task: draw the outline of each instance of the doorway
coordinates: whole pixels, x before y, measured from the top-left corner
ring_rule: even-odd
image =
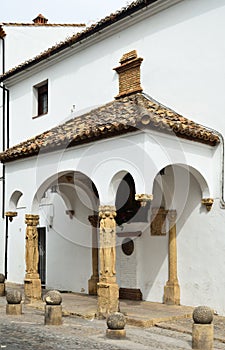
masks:
[[[39,228],[38,229],[38,239],[39,257],[38,270],[40,277],[42,286],[45,286],[46,282],[46,229],[45,227],[41,227]]]

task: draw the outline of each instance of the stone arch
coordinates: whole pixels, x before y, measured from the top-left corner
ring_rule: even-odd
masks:
[[[48,178],[40,185],[35,194],[32,201],[31,208],[32,213],[38,213],[39,204],[44,196],[46,191],[50,189],[54,192],[57,192],[62,198],[65,204],[66,208],[71,209],[71,198],[73,190],[77,186],[81,188],[86,192],[90,199],[93,210],[95,210],[98,206],[98,191],[95,185],[91,179],[87,175],[83,173],[71,170],[63,171],[59,173],[53,175]],[[69,188],[69,191],[65,190]],[[93,196],[94,193],[94,198],[92,198]]]
[[[199,170],[194,167],[190,165],[179,163],[174,163],[176,164],[171,164],[162,169],[156,174],[153,185],[153,199],[152,206],[156,208],[172,209],[176,209],[179,217],[181,217],[187,205],[189,206],[189,215],[193,209],[194,211],[194,207],[201,203],[201,199],[206,198],[210,198],[212,195],[212,190],[209,181]],[[192,191],[194,185],[198,193],[193,194]]]
[[[212,191],[209,180],[207,179],[206,178],[206,174],[202,175],[204,174],[198,169],[188,164],[178,163],[175,163],[171,164],[167,164],[156,173],[155,176],[154,181],[152,185],[152,193],[155,185],[155,182],[160,175],[163,179],[163,176],[168,168],[174,168],[174,170],[178,168],[186,170],[187,178],[187,182],[189,178],[189,174],[193,175],[200,187],[202,195],[202,198],[212,196]],[[176,175],[175,170],[174,172],[173,170],[174,177],[175,179]]]
[[[21,191],[17,190],[15,190],[12,194],[9,201],[9,210],[12,211],[16,211],[16,209],[20,200],[23,195],[23,193]]]
[[[142,174],[140,170],[134,167],[128,166],[130,167],[124,167],[123,169],[119,170],[112,175],[111,176],[109,183],[108,190],[108,197],[115,201],[116,194],[119,186],[124,177],[128,174],[132,176],[135,186],[136,193],[145,193],[145,188],[146,183]]]

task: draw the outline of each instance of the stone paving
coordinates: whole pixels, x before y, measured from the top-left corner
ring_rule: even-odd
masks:
[[[105,338],[106,325],[105,321],[93,319],[89,320],[73,316],[67,317],[63,317],[63,326],[44,326],[44,316],[42,311],[25,306],[23,306],[24,311],[21,316],[6,316],[5,311],[3,306],[0,307],[0,348],[4,348],[7,350],[63,350],[79,350],[87,349],[92,350],[96,349],[107,350],[155,350],[159,349],[164,350],[172,350],[191,349],[191,335],[157,327],[143,328],[142,327],[126,326],[127,338],[124,340],[113,340]],[[225,344],[216,341],[214,350],[225,349]]]
[[[162,319],[162,310],[167,310],[156,303],[149,303],[149,308],[146,307],[146,302],[142,303],[135,303],[132,309],[132,302],[123,302],[127,309],[127,313],[134,316],[138,310],[143,321],[147,313],[154,311],[155,321],[159,315],[158,322],[154,322],[155,326],[149,327],[139,327],[130,325],[126,325],[126,330],[127,336],[125,340],[113,340],[106,338],[106,322],[103,320],[96,320],[93,316],[93,306],[97,299],[84,296],[69,294],[67,298],[63,293],[64,307],[68,309],[64,314],[62,326],[44,326],[44,318],[43,303],[27,305],[23,303],[23,314],[19,316],[12,316],[6,315],[6,301],[4,297],[0,297],[0,349],[13,350],[49,350],[56,349],[71,350],[75,349],[82,350],[87,348],[90,350],[98,349],[105,350],[148,350],[172,350],[191,349],[191,338],[192,319],[189,317],[184,318],[179,315],[175,318],[176,309],[170,307],[171,317],[175,317],[168,321]],[[214,320],[215,334],[215,339],[214,350],[225,349],[225,317],[215,316]],[[76,305],[75,300],[78,300],[80,317],[73,315],[73,312],[69,312],[69,305]],[[86,305],[86,309],[82,309],[81,304]],[[155,312],[153,307],[155,304]]]

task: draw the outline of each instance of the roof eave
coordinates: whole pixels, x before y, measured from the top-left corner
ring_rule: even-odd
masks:
[[[30,69],[48,59],[49,60],[54,59],[56,55],[60,55],[64,51],[72,47],[75,47],[77,43],[81,51],[81,44],[89,39],[89,46],[96,42],[96,34],[101,34],[102,37],[98,36],[97,41],[102,40],[111,35],[138,22],[141,19],[143,19],[151,15],[152,16],[159,12],[168,8],[184,0],[143,0],[141,1],[137,1],[135,6],[130,5],[127,9],[123,9],[117,13],[108,16],[101,20],[96,24],[77,34],[76,34],[64,42],[57,45],[29,61],[24,63],[12,70],[0,76],[0,82],[4,82],[10,78],[12,78],[18,74],[24,73],[28,69]]]

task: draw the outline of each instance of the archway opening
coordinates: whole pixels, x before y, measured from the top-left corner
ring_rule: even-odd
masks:
[[[116,195],[116,202],[115,200],[117,210],[117,214],[116,221],[119,226],[126,223],[139,222],[148,222],[148,214],[150,206],[150,202],[143,208],[139,202],[135,200],[135,193],[136,193],[134,180],[130,173],[127,173],[121,180],[118,187]]]

